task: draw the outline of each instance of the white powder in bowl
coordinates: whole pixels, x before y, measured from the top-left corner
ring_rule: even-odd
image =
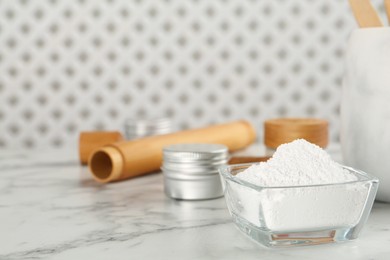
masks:
[[[315,229],[324,229],[334,227],[350,227],[356,225],[360,217],[368,192],[368,187],[357,183],[347,185],[335,185],[304,187],[298,187],[304,185],[316,185],[342,183],[358,180],[357,176],[342,167],[331,159],[329,155],[321,148],[304,140],[301,139],[279,146],[271,159],[263,163],[256,164],[241,172],[236,177],[250,183],[263,187],[283,187],[277,188],[265,189],[259,192],[237,184],[232,186],[240,202],[239,215],[258,227],[262,227],[276,231],[297,231]]]
[[[290,143],[279,146],[272,158],[265,162],[253,165],[246,170],[238,174],[237,177],[248,182],[261,186],[271,187],[274,186],[292,186],[307,185],[324,184],[339,183],[358,180],[356,176],[350,173],[335,162],[331,158],[326,152],[318,146],[308,142],[302,139],[298,139]]]

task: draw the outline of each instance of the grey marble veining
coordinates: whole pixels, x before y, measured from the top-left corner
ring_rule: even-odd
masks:
[[[232,223],[223,198],[214,200],[200,201],[177,201],[167,198],[163,191],[162,175],[158,173],[126,181],[104,185],[96,183],[89,175],[86,168],[79,165],[74,151],[29,152],[19,151],[0,151],[0,259],[169,259],[235,259],[240,256],[244,259],[339,259],[387,259],[390,254],[390,204],[376,203],[366,226],[358,240],[347,243],[289,249],[267,249],[255,243],[240,232]],[[337,155],[337,148],[332,152]]]

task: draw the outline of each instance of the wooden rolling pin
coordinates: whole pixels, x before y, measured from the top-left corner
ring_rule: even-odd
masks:
[[[84,132],[80,133],[79,142],[79,156],[81,164],[87,164],[89,158],[93,151],[101,147],[109,144],[118,142],[124,140],[124,139],[121,133],[117,131],[93,131],[89,132]]]
[[[234,151],[244,148],[254,142],[256,137],[255,131],[249,122],[243,121],[217,125],[204,128],[184,131],[165,135],[148,137],[136,140],[125,142],[119,142],[102,147],[94,152],[90,157],[88,165],[92,174],[97,181],[104,183],[126,179],[146,174],[160,169],[162,162],[162,150],[164,146],[179,143],[214,143],[226,145],[230,151]]]

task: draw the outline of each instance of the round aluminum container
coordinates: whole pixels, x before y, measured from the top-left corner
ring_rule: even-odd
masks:
[[[175,199],[190,200],[200,200],[217,198],[222,197],[224,192],[219,174],[215,174],[213,175],[208,175],[203,178],[199,178],[196,180],[187,180],[165,177],[164,180],[165,193],[170,197]]]
[[[135,118],[127,119],[124,125],[126,139],[130,140],[149,136],[167,134],[173,132],[173,126],[171,120],[168,118],[157,118],[153,119]]]
[[[227,146],[215,144],[177,144],[168,146],[163,149],[163,165],[162,170],[164,174],[164,181],[165,193],[170,197],[175,199],[194,200],[210,199],[223,196],[223,189],[219,173],[218,168],[227,164],[228,158],[228,151]]]
[[[184,165],[174,164],[165,164],[163,165],[163,169],[167,172],[177,173],[181,173],[195,175],[214,174],[218,171],[216,169],[227,164],[227,160],[225,160],[218,164],[212,165],[206,166],[208,165],[188,165],[182,164]]]

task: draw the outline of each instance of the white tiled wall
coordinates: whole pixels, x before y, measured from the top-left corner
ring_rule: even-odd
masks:
[[[209,123],[245,118],[253,122],[261,133],[262,120],[282,116],[314,116],[329,119],[331,123],[331,137],[333,141],[338,139],[340,90],[343,66],[343,50],[348,34],[356,26],[345,0],[252,0],[197,0],[114,0],[110,1],[96,0],[36,0],[32,1],[2,0],[0,4],[0,147],[46,147],[75,145],[79,130],[106,129],[121,129],[125,118],[140,114],[145,116],[162,115],[172,116],[178,128],[203,126]]]

